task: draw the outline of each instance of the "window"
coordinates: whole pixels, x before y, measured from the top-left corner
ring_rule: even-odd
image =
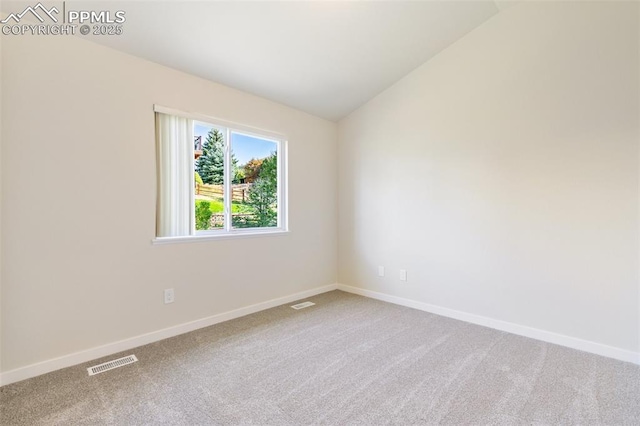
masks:
[[[287,230],[286,222],[285,139],[279,135],[205,117],[182,113],[156,106],[156,129],[158,164],[157,242],[180,241],[193,238],[211,238],[248,235],[281,233]]]

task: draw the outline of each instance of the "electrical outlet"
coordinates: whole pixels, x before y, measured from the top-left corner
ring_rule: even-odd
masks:
[[[166,304],[173,303],[175,299],[174,294],[174,289],[172,288],[168,289],[165,289],[164,292],[164,303]]]
[[[385,267],[383,266],[378,266],[378,276],[380,277],[384,277],[385,275]]]
[[[407,271],[403,269],[401,269],[400,272],[400,280],[403,281],[407,281]]]

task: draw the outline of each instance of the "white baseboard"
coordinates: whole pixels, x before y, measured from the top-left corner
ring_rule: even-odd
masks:
[[[416,309],[515,334],[607,357],[640,365],[640,353],[635,352],[559,334],[451,309],[343,284],[331,284],[252,305],[205,318],[119,341],[8,371],[0,374],[0,387],[9,384],[120,352],[199,329],[305,298],[337,289],[351,293]]]
[[[337,289],[338,284],[332,284],[274,299],[190,322],[152,332],[67,355],[5,372],[0,373],[0,386],[2,386],[75,365],[151,343],[240,317],[278,306],[298,300]]]
[[[395,296],[338,283],[338,289],[347,292],[420,310],[439,315],[491,328],[530,338],[571,348],[611,358],[640,365],[640,353],[626,350],[598,343],[551,332],[468,313]]]

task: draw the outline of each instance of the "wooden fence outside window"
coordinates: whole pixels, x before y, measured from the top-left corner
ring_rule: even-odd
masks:
[[[224,185],[218,185],[202,184],[196,183],[195,192],[196,195],[200,195],[212,198],[223,198],[224,192]],[[248,191],[252,184],[236,184],[232,186],[232,201],[241,202],[246,202],[248,194]]]

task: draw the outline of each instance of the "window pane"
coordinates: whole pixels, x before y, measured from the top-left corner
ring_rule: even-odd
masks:
[[[232,186],[233,192],[232,215],[232,227],[237,228],[253,228],[276,227],[278,223],[278,181],[278,162],[277,158],[278,150],[278,142],[233,132],[231,136],[232,157]]]
[[[194,177],[195,225],[196,231],[215,230],[223,230],[225,225],[224,212],[224,164],[225,150],[224,131],[209,124],[194,121]]]

